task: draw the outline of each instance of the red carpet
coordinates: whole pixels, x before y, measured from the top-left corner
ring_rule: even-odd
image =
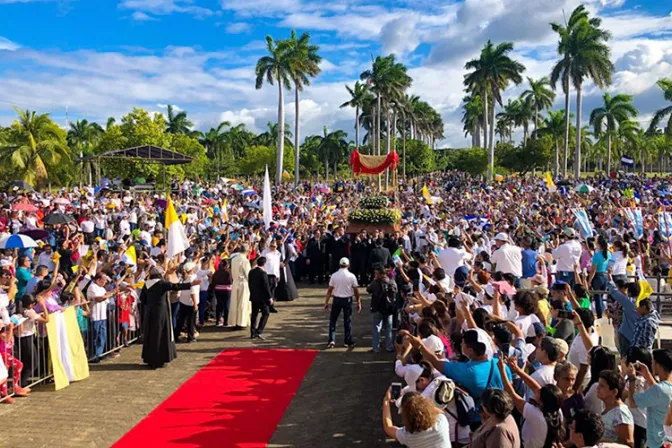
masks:
[[[269,441],[317,353],[311,350],[272,350],[237,349],[223,351],[185,383],[115,444],[115,448],[136,447],[237,447],[244,448],[265,447]]]

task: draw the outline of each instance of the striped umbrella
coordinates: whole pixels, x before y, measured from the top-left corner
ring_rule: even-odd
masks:
[[[38,246],[37,242],[28,236],[19,234],[14,234],[16,235],[11,235],[0,240],[0,249],[18,249],[34,247]]]

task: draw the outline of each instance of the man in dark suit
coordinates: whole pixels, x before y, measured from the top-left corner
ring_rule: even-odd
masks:
[[[391,254],[389,250],[383,246],[383,240],[379,237],[375,242],[375,247],[371,251],[369,258],[368,267],[370,271],[380,268],[384,269],[393,266]]]
[[[324,270],[326,247],[319,230],[316,230],[313,237],[310,240],[307,245],[306,252],[306,263],[308,266],[309,276],[309,280],[312,285],[317,277],[317,281],[321,283],[324,279]]]
[[[257,338],[263,340],[262,334],[268,320],[270,312],[270,308],[273,304],[273,301],[270,281],[265,269],[266,257],[259,257],[257,260],[257,266],[249,272],[248,280],[250,293],[250,300],[252,303],[251,326],[251,339]],[[257,326],[257,319],[260,312],[261,318]]]

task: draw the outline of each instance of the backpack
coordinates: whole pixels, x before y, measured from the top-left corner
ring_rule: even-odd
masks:
[[[379,308],[379,312],[385,316],[394,314],[396,311],[396,293],[393,283],[386,281],[381,284],[382,288],[381,299]]]
[[[476,408],[474,399],[467,390],[456,385],[454,393],[454,399],[457,415],[454,414],[446,408],[445,411],[453,417],[460,426],[470,426],[479,420],[478,411]],[[490,369],[488,380],[486,384],[486,389],[488,388],[492,379],[495,361],[492,359]]]

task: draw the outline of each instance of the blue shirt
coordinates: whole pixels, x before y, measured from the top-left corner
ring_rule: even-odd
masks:
[[[619,334],[622,334],[631,344],[634,339],[634,335],[635,323],[639,320],[639,316],[637,312],[637,308],[635,304],[635,300],[622,293],[612,284],[609,288],[609,295],[622,306],[623,312],[623,318],[618,330]]]
[[[444,362],[443,369],[444,375],[468,390],[470,395],[474,399],[476,410],[480,409],[480,400],[483,393],[487,388],[503,389],[503,384],[497,364],[497,359],[493,358],[491,361]],[[507,365],[506,367],[507,377],[511,380],[511,373]],[[489,385],[488,383],[491,369],[492,367],[492,374]]]
[[[527,249],[522,251],[522,278],[533,278],[536,274],[536,261],[538,253],[535,250]]]
[[[596,268],[596,273],[606,273],[608,269],[609,262],[611,261],[611,253],[607,250],[607,258],[605,259],[602,251],[596,251],[593,256],[591,262]]]
[[[672,384],[668,381],[663,381],[653,386],[642,392],[634,394],[633,399],[639,408],[646,408],[647,424],[647,446],[658,447],[662,446],[664,438],[664,421],[669,404],[672,399]]]

